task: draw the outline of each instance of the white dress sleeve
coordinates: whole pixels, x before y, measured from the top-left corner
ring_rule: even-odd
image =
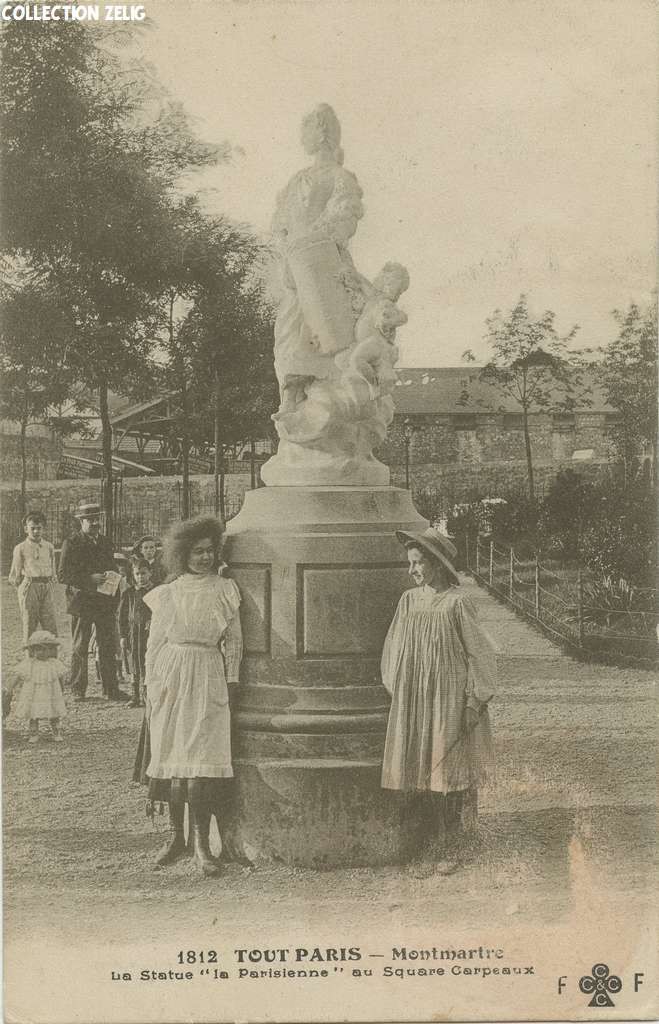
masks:
[[[25,658],[8,673],[3,675],[2,682],[2,688],[3,692],[12,694],[29,677],[30,669],[29,658]]]
[[[476,611],[471,601],[461,594],[455,605],[458,629],[468,662],[468,676],[466,689],[467,705],[477,711],[495,695],[497,682],[496,652],[478,622]]]
[[[151,609],[152,614],[145,658],[145,675],[144,682],[148,693],[151,684],[156,682],[153,673],[153,667],[157,655],[167,641],[169,628],[171,624],[173,609],[173,604],[169,584],[163,584],[153,589],[143,596],[142,600]]]
[[[239,609],[241,598],[237,585],[232,579],[223,578],[223,600],[225,607],[229,606],[232,613],[222,639],[222,645],[224,654],[227,683],[237,683],[239,679],[239,672],[243,651],[243,643]]]
[[[392,695],[402,655],[402,646],[404,627],[408,601],[408,592],[404,592],[400,599],[385,639],[381,659],[381,672],[382,682],[388,693]]]

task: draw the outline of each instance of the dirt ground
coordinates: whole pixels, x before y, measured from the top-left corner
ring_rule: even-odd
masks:
[[[421,924],[504,922],[557,924],[574,910],[575,900],[600,902],[610,926],[620,916],[644,911],[654,875],[656,752],[654,676],[647,671],[585,665],[572,660],[469,581],[488,631],[499,646],[500,692],[492,711],[498,762],[497,780],[482,793],[478,841],[470,847],[464,869],[449,878],[414,879],[404,867],[337,869],[319,872],[278,865],[254,868],[229,865],[220,879],[200,881],[188,860],[156,873],[151,862],[161,842],[167,818],[146,819],[144,792],[129,779],[142,711],[104,702],[95,682],[85,703],[73,704],[68,691],[64,744],[43,739],[37,747],[28,746],[23,725],[10,717],[3,734],[5,927],[14,940],[82,943],[96,935],[100,918],[108,944],[127,942],[138,933],[160,935],[175,920],[180,933],[216,926],[241,927],[246,940],[281,930],[282,921],[304,928],[314,923],[346,932],[346,920],[391,931]],[[2,659],[5,672],[21,653],[16,596],[3,581]],[[65,662],[70,658],[69,628],[60,589],[60,632]]]

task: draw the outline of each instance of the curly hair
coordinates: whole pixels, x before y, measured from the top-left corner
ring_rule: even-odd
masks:
[[[188,561],[191,549],[198,541],[208,538],[212,540],[214,551],[214,568],[218,569],[220,562],[220,555],[224,532],[224,527],[220,520],[209,516],[204,516],[181,521],[172,524],[163,539],[163,558],[164,566],[172,579],[188,572]]]

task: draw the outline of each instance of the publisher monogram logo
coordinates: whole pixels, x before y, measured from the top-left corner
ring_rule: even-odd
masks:
[[[620,993],[622,986],[622,980],[616,975],[610,974],[608,965],[601,963],[593,965],[591,975],[582,976],[579,982],[580,992],[592,996],[588,1006],[598,1008],[611,1007],[615,1005],[610,995]]]

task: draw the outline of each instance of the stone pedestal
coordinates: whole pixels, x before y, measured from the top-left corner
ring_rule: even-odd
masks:
[[[389,698],[380,681],[379,664],[383,640],[401,592],[408,585],[405,554],[395,537],[395,529],[422,529],[427,524],[415,510],[408,491],[387,487],[268,487],[247,493],[242,511],[228,526],[225,554],[243,597],[241,616],[246,646],[235,713],[234,764],[236,775],[228,831],[230,846],[250,860],[278,860],[301,865],[380,864],[404,860],[416,843],[415,825],[398,794],[380,789],[380,772]]]

